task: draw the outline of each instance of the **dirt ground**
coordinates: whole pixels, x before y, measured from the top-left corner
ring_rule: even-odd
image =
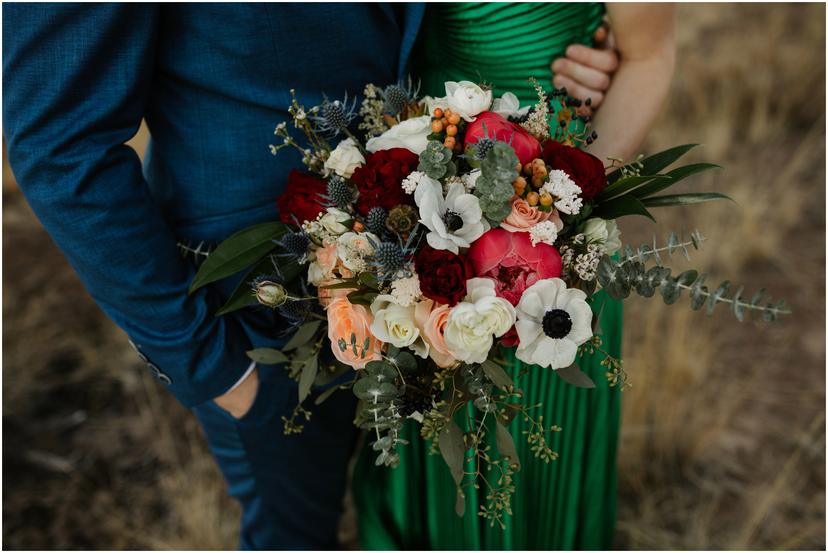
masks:
[[[715,161],[726,169],[692,182],[692,188],[724,191],[739,202],[662,213],[657,224],[631,220],[622,226],[625,241],[634,244],[697,228],[709,239],[690,262],[676,262],[746,286],[748,293],[762,286],[788,301],[796,314],[781,324],[739,323],[724,309],[710,317],[690,310],[686,302],[666,308],[658,299],[629,301],[625,313],[625,361],[633,387],[624,392],[624,416],[619,457],[619,504],[616,546],[622,549],[825,549],[825,14],[823,5],[681,5],[678,66],[671,99],[644,151],[692,141],[705,144],[691,159]],[[3,546],[8,549],[235,549],[239,510],[229,498],[194,418],[154,382],[127,344],[126,336],[105,318],[29,210],[4,163],[3,186]],[[353,523],[346,523],[342,539],[354,547]]]

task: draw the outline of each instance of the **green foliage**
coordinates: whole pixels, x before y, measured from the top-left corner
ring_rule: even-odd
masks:
[[[595,384],[589,376],[581,370],[577,363],[571,364],[573,365],[555,370],[556,374],[562,378],[566,382],[574,386],[581,388],[595,388]]]
[[[452,151],[437,140],[430,140],[427,144],[426,149],[421,153],[417,170],[423,172],[431,178],[438,180],[456,175],[457,168],[452,160]]]
[[[638,166],[638,174],[655,174],[675,162],[686,153],[699,144],[686,144],[671,148],[635,162]],[[610,183],[614,183],[623,176],[623,170],[620,168],[608,174],[608,179]]]
[[[748,311],[759,311],[766,322],[776,321],[780,316],[790,314],[786,308],[784,300],[776,303],[765,303],[763,293],[757,293],[749,303],[741,298],[742,287],[733,296],[729,297],[731,285],[730,281],[724,281],[711,292],[705,284],[707,276],[692,270],[683,272],[677,276],[672,276],[670,269],[662,265],[661,254],[666,252],[671,259],[675,252],[681,251],[689,260],[688,247],[698,249],[704,240],[698,232],[694,232],[688,241],[680,240],[675,233],[671,233],[664,248],[658,246],[654,237],[653,246],[645,245],[639,246],[635,252],[628,245],[623,256],[619,262],[605,255],[601,260],[597,270],[597,280],[610,296],[616,299],[625,299],[633,291],[644,297],[651,297],[659,290],[666,305],[674,303],[680,298],[682,291],[688,291],[692,309],[698,310],[706,306],[708,314],[712,314],[716,306],[721,303],[730,304],[732,312],[739,321],[743,321]],[[656,264],[648,269],[645,264],[653,260]]]
[[[495,142],[481,162],[481,173],[476,182],[474,192],[478,196],[481,208],[488,219],[494,223],[499,223],[510,213],[511,207],[509,200],[515,192],[512,183],[518,175],[517,166],[519,161],[513,150],[508,144],[501,142]]]
[[[241,271],[259,261],[275,248],[274,240],[277,240],[288,231],[288,227],[280,222],[270,222],[256,225],[240,231],[234,234],[218,245],[199,268],[190,286],[190,293],[209,283],[228,277]]]
[[[256,363],[267,364],[274,364],[285,363],[289,361],[289,358],[282,352],[276,349],[270,348],[258,348],[246,352],[247,356]]]

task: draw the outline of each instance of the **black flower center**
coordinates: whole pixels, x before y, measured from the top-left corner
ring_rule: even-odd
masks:
[[[555,339],[559,339],[568,335],[572,327],[572,321],[570,316],[565,310],[557,309],[553,309],[545,313],[542,323],[544,333],[549,337]]]
[[[464,223],[462,217],[458,213],[448,210],[443,217],[443,220],[447,228],[451,232],[455,232],[462,228]]]

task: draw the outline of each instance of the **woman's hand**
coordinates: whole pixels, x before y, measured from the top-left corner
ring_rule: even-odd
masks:
[[[594,47],[589,47],[578,44],[570,45],[566,51],[566,57],[555,59],[550,68],[554,75],[552,82],[556,88],[566,88],[569,95],[584,101],[590,99],[592,109],[597,109],[603,101],[606,93],[611,84],[613,75],[619,64],[619,56],[614,47],[614,39],[609,28],[608,24],[604,24],[594,33]]]

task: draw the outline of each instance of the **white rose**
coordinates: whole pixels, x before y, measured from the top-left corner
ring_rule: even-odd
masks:
[[[366,161],[359,149],[356,143],[351,137],[340,142],[330,155],[323,167],[327,170],[345,178],[350,178],[356,168],[360,167]]]
[[[389,343],[399,348],[411,346],[420,338],[420,331],[415,322],[415,308],[413,304],[406,307],[398,304],[392,295],[383,294],[376,297],[370,308],[373,315],[373,321],[370,327],[371,334],[381,342]]]
[[[337,236],[347,232],[351,228],[343,224],[351,220],[351,215],[346,212],[336,208],[331,207],[327,208],[326,213],[319,219],[319,223],[326,232]]]
[[[620,231],[615,220],[607,220],[599,218],[592,218],[586,221],[584,232],[588,243],[595,243],[601,245],[607,255],[611,255],[621,249]]]
[[[496,337],[502,336],[514,325],[516,317],[515,308],[506,300],[496,296],[494,280],[486,278],[474,278],[467,281],[467,297],[450,311],[444,334],[446,345],[453,355],[459,360],[472,363],[481,363],[485,361]]]
[[[502,97],[494,100],[492,110],[497,113],[506,118],[511,116],[518,117],[527,113],[529,109],[528,105],[521,110],[519,100],[516,95],[510,92],[505,92]]]
[[[408,119],[392,127],[381,135],[368,140],[366,144],[366,148],[369,152],[373,153],[377,151],[395,148],[404,148],[418,155],[426,148],[429,134],[431,134],[431,117],[427,115],[424,116]]]
[[[492,104],[492,94],[491,90],[484,90],[475,83],[468,81],[449,81],[445,83],[446,97],[446,102],[450,110],[459,115],[465,120],[470,122],[475,120],[477,115],[489,109]]]

